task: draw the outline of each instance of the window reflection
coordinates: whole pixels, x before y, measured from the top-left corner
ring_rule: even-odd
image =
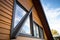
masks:
[[[43,29],[39,27],[36,23],[33,23],[33,24],[34,36],[35,37],[43,39],[44,37]]]
[[[15,13],[14,24],[14,28],[19,22],[26,13],[17,3],[16,5]]]
[[[41,38],[43,39],[44,38],[44,34],[42,28],[39,28],[40,34],[39,33],[40,37]]]
[[[39,38],[39,34],[38,27],[37,25],[33,23],[34,35],[34,36]]]
[[[27,34],[31,35],[30,30],[30,17],[28,16],[23,25],[21,28],[19,33],[26,34]]]

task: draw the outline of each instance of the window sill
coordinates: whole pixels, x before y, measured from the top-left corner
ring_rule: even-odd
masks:
[[[43,39],[41,38],[35,37],[31,35],[19,33],[21,34],[17,35],[18,36],[25,37],[34,38],[39,39]]]

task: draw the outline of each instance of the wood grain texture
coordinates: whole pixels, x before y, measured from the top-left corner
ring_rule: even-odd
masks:
[[[0,40],[10,40],[10,36],[11,24],[12,19],[13,7],[13,0],[0,0]]]
[[[23,37],[19,36],[15,39],[18,40],[45,40],[43,39],[38,38],[28,37]]]
[[[3,20],[9,23],[11,23],[11,20],[5,17],[0,15],[0,20]]]
[[[18,3],[19,1],[22,5],[23,6],[29,11],[32,6],[33,5],[31,0],[18,0]]]
[[[1,34],[0,35],[0,40],[9,40],[10,36],[9,35]]]
[[[43,28],[43,27],[39,18],[37,12],[33,6],[32,13],[33,19],[39,26]]]
[[[4,29],[5,28],[0,28],[0,33],[6,34],[10,34],[10,30]]]
[[[12,16],[8,15],[8,14],[1,11],[0,10],[0,15],[1,15],[11,20],[12,18]]]

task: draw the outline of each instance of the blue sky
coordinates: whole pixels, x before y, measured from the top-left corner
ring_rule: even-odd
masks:
[[[57,30],[60,35],[60,0],[41,0],[41,3],[43,7],[47,20],[49,24],[51,30],[52,29]]]
[[[49,7],[52,8],[59,8],[60,6],[60,0],[41,0],[41,1],[44,5]]]

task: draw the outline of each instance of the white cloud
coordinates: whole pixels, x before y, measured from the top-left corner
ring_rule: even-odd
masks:
[[[60,17],[58,20],[57,17],[58,16],[60,15],[60,8],[52,9],[54,8],[49,8],[48,6],[42,5],[44,9],[45,14],[47,18],[50,28],[50,29],[54,29],[58,31],[59,35],[60,33]]]

